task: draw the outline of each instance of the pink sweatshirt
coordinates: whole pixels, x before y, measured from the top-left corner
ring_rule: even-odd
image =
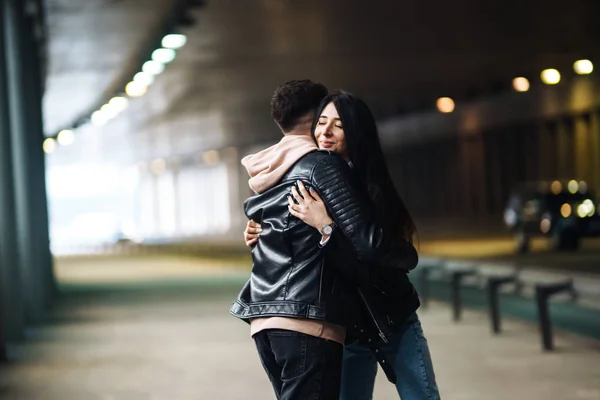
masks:
[[[308,153],[318,149],[312,137],[304,135],[285,135],[278,143],[255,154],[249,155],[243,158],[241,162],[248,172],[250,176],[249,183],[250,188],[256,193],[261,193],[273,186],[282,178],[292,165],[296,163],[299,159]]]
[[[309,152],[319,149],[311,137],[306,135],[285,135],[278,143],[257,153],[244,157],[241,162],[250,175],[249,186],[256,194],[262,193],[279,182],[292,165]],[[346,330],[343,326],[323,321],[299,318],[279,317],[265,317],[251,319],[251,336],[265,329],[281,329],[293,331],[334,341],[344,345]]]

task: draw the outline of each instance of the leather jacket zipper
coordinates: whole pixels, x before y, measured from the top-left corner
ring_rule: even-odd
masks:
[[[363,302],[369,313],[378,331],[378,334],[383,341],[387,344],[389,341],[386,336],[384,332],[383,332],[374,315],[372,311],[367,302],[365,297],[360,289],[357,289],[360,295],[363,300]]]

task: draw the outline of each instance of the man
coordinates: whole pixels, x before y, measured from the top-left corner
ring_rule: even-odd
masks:
[[[417,263],[416,250],[401,238],[393,242],[383,234],[367,201],[354,184],[350,168],[340,156],[326,151],[319,151],[311,136],[311,128],[316,110],[320,102],[328,93],[323,85],[307,80],[288,81],[276,89],[271,102],[272,116],[284,135],[280,143],[241,160],[250,175],[249,185],[257,194],[244,203],[246,216],[262,226],[261,239],[252,249],[253,265],[251,277],[229,310],[233,315],[249,322],[261,361],[271,381],[278,399],[290,400],[315,398],[338,400],[343,347],[347,327],[353,326],[356,319],[355,288],[360,276],[368,275],[368,271],[357,271],[351,266],[326,264],[320,240],[336,229],[348,240],[357,259],[365,261],[364,265],[376,263],[385,268],[412,269]],[[297,182],[314,189],[321,197],[335,222],[317,231],[291,215],[288,208],[288,198]]]

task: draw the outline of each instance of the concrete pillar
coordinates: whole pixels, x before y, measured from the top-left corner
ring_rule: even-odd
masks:
[[[3,20],[5,32],[11,142],[16,210],[17,231],[16,236],[22,276],[21,289],[24,294],[25,323],[35,325],[41,323],[54,292],[54,282],[49,243],[47,202],[46,198],[44,153],[41,146],[44,140],[42,122],[42,92],[39,57],[32,19],[26,16],[23,9],[24,5],[21,1],[7,1]]]
[[[151,182],[151,197],[146,200],[151,202],[152,214],[152,224],[151,235],[156,236],[160,236],[162,232],[160,201],[159,175],[156,173],[152,172],[150,176]]]
[[[556,133],[556,139],[558,168],[558,179],[573,179],[573,159],[574,155],[572,135],[572,124],[562,121],[556,125],[557,132]]]
[[[547,126],[543,125],[538,128],[539,136],[539,156],[537,170],[538,168],[538,176],[544,180],[553,180],[558,178],[558,177],[554,170],[556,166],[555,155],[557,147],[554,138],[553,133]]]
[[[419,180],[423,188],[425,193],[435,193],[435,165],[428,161],[434,158],[436,146],[431,144],[430,146],[421,148],[419,151],[420,157],[420,163],[421,167],[419,168],[420,172]],[[436,203],[438,196],[426,195],[421,197],[421,202],[425,208],[424,213],[431,216],[435,213]]]
[[[227,171],[227,176],[229,200],[229,206],[230,222],[229,231],[235,233],[244,229],[246,222],[246,217],[243,208],[243,203],[251,194],[248,186],[247,179],[248,175],[245,169],[240,162],[240,153],[238,149],[234,147],[230,147],[222,150],[223,160],[225,163]]]
[[[457,180],[456,178],[457,186],[456,198],[457,204],[457,215],[463,216],[467,214],[471,206],[469,192],[470,194],[470,183],[468,170],[468,148],[464,138],[458,138],[458,147],[456,163],[457,167]]]
[[[526,125],[522,133],[525,135],[524,148],[518,153],[522,156],[524,152],[526,172],[526,180],[530,181],[534,181],[542,179],[541,175],[539,174],[538,167],[539,160],[541,156],[540,139],[540,133],[534,126]]]
[[[469,216],[481,216],[484,208],[485,194],[483,143],[481,135],[474,136],[462,137],[459,144],[460,148],[459,164],[460,168],[460,177],[462,184],[462,214]]]
[[[169,171],[172,175],[172,179],[174,212],[174,231],[176,236],[181,236],[182,232],[181,214],[180,175],[181,165],[178,163],[174,163]]]
[[[486,201],[486,185],[491,184],[491,182],[487,182],[485,178],[486,165],[484,143],[481,135],[477,134],[471,141],[471,169],[472,189],[475,214],[479,217],[483,217],[488,215]]]
[[[6,360],[5,342],[22,338],[24,328],[23,315],[23,301],[22,296],[19,259],[17,251],[16,227],[13,171],[11,145],[11,129],[9,117],[9,100],[7,83],[6,58],[6,39],[3,27],[6,19],[6,11],[8,6],[7,2],[0,2],[0,359]]]
[[[503,198],[502,187],[502,178],[501,161],[502,155],[497,134],[489,134],[484,138],[488,142],[487,145],[488,150],[485,155],[489,158],[487,163],[487,168],[490,168],[489,173],[490,181],[485,183],[489,186],[492,213],[495,214],[501,213],[504,207],[505,198]]]
[[[591,176],[590,164],[591,158],[590,136],[588,131],[589,127],[588,118],[580,117],[575,120],[574,127],[574,157],[575,171],[574,175],[575,179],[578,179],[590,182]]]
[[[435,151],[432,155],[437,162],[431,164],[434,169],[434,172],[432,181],[432,185],[430,197],[434,198],[434,208],[430,211],[433,216],[439,217],[447,215],[444,209],[446,205],[447,199],[444,195],[445,184],[445,180],[443,175],[445,170],[445,159],[442,146],[438,144],[435,148]],[[401,197],[404,198],[404,193],[400,192]]]
[[[449,147],[449,163],[447,173],[447,182],[449,182],[450,198],[451,201],[450,216],[460,216],[462,212],[464,189],[461,178],[460,142],[457,138]]]
[[[597,196],[600,195],[600,114],[594,112],[590,117],[589,127],[591,150],[591,161],[590,159],[591,176],[590,183]]]
[[[237,195],[234,196],[232,191],[231,198],[231,207],[233,215],[239,215],[238,228],[241,226],[245,227],[246,225],[247,219],[244,212],[243,204],[246,199],[254,194],[249,187],[248,182],[249,176],[247,170],[241,164],[241,158],[245,155],[256,151],[256,148],[248,149],[250,148],[238,148],[236,152],[237,154],[237,161],[233,158],[231,166],[237,170]],[[232,218],[232,229],[235,229],[235,223]]]
[[[144,166],[140,174],[140,178],[137,199],[137,223],[143,236],[146,237],[155,235],[158,218],[157,203],[157,192],[155,180],[155,175],[147,168]]]
[[[40,256],[42,264],[40,266],[42,276],[44,309],[50,309],[58,292],[53,264],[53,258],[50,248],[50,239],[49,216],[46,182],[46,160],[42,145],[45,139],[43,117],[43,96],[46,85],[45,78],[47,69],[42,64],[42,38],[37,37],[42,30],[41,26],[29,25],[29,49],[24,50],[30,53],[31,65],[31,76],[25,78],[30,83],[30,108],[32,125],[30,141],[30,161],[37,171],[32,193],[36,196],[33,200],[36,213],[36,219],[34,219],[34,227],[38,236]],[[38,12],[43,13],[40,2]],[[42,23],[38,19],[38,24]]]

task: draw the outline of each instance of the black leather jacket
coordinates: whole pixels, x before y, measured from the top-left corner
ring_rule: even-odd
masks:
[[[376,222],[375,214],[368,200],[353,181],[353,175],[347,163],[337,155],[326,151],[314,151],[301,158],[286,174],[279,183],[263,193],[249,198],[244,204],[246,216],[261,224],[262,230],[259,242],[252,248],[253,264],[251,277],[229,310],[233,315],[247,321],[251,318],[270,316],[286,316],[322,320],[350,327],[354,325],[357,317],[355,286],[349,282],[369,282],[369,270],[365,266],[376,266],[382,270],[391,269],[407,271],[415,267],[419,258],[413,246],[404,240],[384,234],[383,230]],[[360,263],[334,264],[325,262],[324,249],[318,246],[321,236],[318,231],[291,215],[288,210],[288,196],[298,180],[317,191],[325,203],[329,213],[336,222],[338,231],[347,239],[353,256]]]
[[[356,297],[354,305],[358,307],[358,317],[355,324],[347,331],[346,342],[357,340],[370,349],[386,374],[389,381],[396,383],[396,375],[392,365],[387,358],[385,353],[378,348],[381,342],[387,343],[390,335],[402,329],[405,321],[417,310],[420,305],[419,297],[413,285],[408,278],[408,272],[399,269],[381,268],[377,265],[372,265],[369,269],[369,279],[359,282],[354,293]],[[349,266],[355,264],[353,268],[361,270],[366,268],[359,266],[360,262],[354,258],[349,250],[352,246],[344,236],[335,231],[325,247],[327,265]]]
[[[387,337],[403,324],[406,319],[417,310],[420,305],[418,294],[408,277],[408,271],[399,269],[383,268],[376,264],[368,266],[360,266],[361,262],[352,256],[352,253],[348,251],[352,246],[345,237],[334,233],[326,247],[326,263],[339,267],[344,266],[357,270],[369,270],[369,278],[358,282],[356,296],[358,297],[361,311],[360,319],[358,326],[367,332],[369,337],[386,341]]]

